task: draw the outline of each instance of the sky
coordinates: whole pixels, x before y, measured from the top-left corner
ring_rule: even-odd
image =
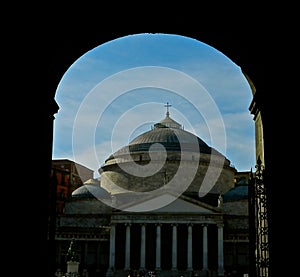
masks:
[[[153,34],[141,33],[118,38],[98,46],[85,53],[72,64],[62,77],[57,87],[55,99],[60,107],[54,121],[53,159],[70,159],[93,170],[95,179],[99,177],[98,170],[108,157],[141,133],[151,130],[154,124],[164,118],[168,109],[171,118],[181,124],[185,130],[196,135],[225,156],[238,171],[248,171],[255,166],[255,138],[253,117],[248,110],[253,97],[250,87],[241,71],[241,68],[218,50],[198,40],[173,34]]]

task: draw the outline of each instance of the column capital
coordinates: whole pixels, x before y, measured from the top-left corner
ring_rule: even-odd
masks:
[[[133,224],[129,223],[125,223],[125,226],[131,226]]]
[[[206,227],[208,226],[208,223],[202,223],[201,226]]]
[[[224,223],[218,223],[217,226],[219,228],[223,228],[224,227]]]

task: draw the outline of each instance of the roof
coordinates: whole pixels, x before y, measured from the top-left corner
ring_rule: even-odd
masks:
[[[108,158],[110,159],[119,155],[136,152],[148,152],[150,147],[157,143],[163,145],[166,151],[187,151],[197,152],[210,154],[212,149],[201,139],[197,136],[189,132],[184,130],[181,125],[167,115],[165,118],[159,122],[155,124],[152,130],[145,132],[135,138],[126,146],[120,149]],[[160,147],[158,150],[161,151]],[[152,148],[151,150],[156,150]]]
[[[248,199],[248,185],[246,184],[244,185],[237,185],[233,188],[231,189],[223,195],[223,200],[224,202],[235,201],[239,200]]]
[[[64,159],[52,159],[52,166],[55,165],[60,165],[58,166],[65,165],[72,165],[70,164],[77,166],[75,167],[80,167],[85,169],[91,172],[93,172],[93,170],[82,164],[76,162],[66,158]]]
[[[89,198],[106,199],[110,199],[111,197],[110,193],[102,187],[100,185],[100,181],[95,179],[88,179],[83,185],[76,189],[72,192],[72,198],[81,198],[79,199],[86,198],[84,199]]]

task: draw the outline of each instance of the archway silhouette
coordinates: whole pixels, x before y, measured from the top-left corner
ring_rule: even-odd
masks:
[[[273,204],[274,187],[269,185],[274,179],[272,174],[274,166],[273,162],[274,152],[272,148],[272,112],[266,103],[267,99],[264,95],[268,90],[265,85],[264,74],[264,65],[259,54],[259,45],[253,42],[253,39],[244,34],[239,33],[235,30],[225,33],[217,32],[190,32],[186,31],[174,33],[199,40],[219,50],[241,67],[252,87],[255,87],[255,94],[253,94],[253,99],[261,113],[264,126],[264,147],[265,165],[267,176],[268,195],[270,210],[269,216],[271,225],[275,221],[272,208]],[[58,107],[54,100],[56,88],[61,78],[70,65],[86,52],[95,47],[111,40],[134,33],[135,32],[120,32],[112,33],[103,31],[103,36],[100,37],[96,34],[88,37],[83,34],[72,37],[65,37],[60,43],[49,50],[48,75],[48,86],[40,104],[43,108],[40,115],[42,120],[45,131],[41,147],[44,149],[39,157],[42,176],[42,180],[48,181],[51,164],[53,145],[53,121],[58,110]],[[40,215],[41,231],[41,251],[46,257],[48,253],[47,246],[47,224],[48,216],[45,212]],[[41,193],[41,210],[46,212],[48,193],[46,187]],[[270,251],[271,260],[270,269],[270,277],[275,266],[273,262],[272,256],[276,248],[272,243],[273,237],[273,232],[270,241],[270,245],[273,245]],[[53,36],[54,41],[59,39]]]

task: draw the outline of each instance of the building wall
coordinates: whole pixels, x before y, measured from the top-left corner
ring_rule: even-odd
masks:
[[[201,154],[201,158],[199,161],[187,160],[180,161],[181,153],[174,153],[171,155],[168,154],[168,159],[162,169],[155,173],[147,177],[142,177],[126,172],[130,172],[135,168],[134,160],[139,166],[143,165],[147,166],[151,159],[147,158],[145,161],[145,155],[142,153],[138,155],[133,155],[133,161],[125,156],[110,160],[101,168],[101,184],[105,189],[113,194],[123,192],[119,187],[129,190],[142,192],[151,191],[162,187],[166,185],[166,188],[175,191],[181,191],[183,184],[188,184],[184,191],[198,194],[201,186],[208,170],[211,170],[211,175],[215,176],[219,175],[215,182],[209,185],[210,193],[223,194],[234,186],[234,177],[236,170],[230,166],[227,160],[220,164],[216,162],[214,163],[210,163],[210,155]],[[160,163],[154,159],[151,160],[153,167],[153,169],[157,166],[158,169]],[[182,162],[183,166],[183,174],[177,174]],[[143,159],[139,159],[142,155]],[[140,172],[136,171],[138,175]]]
[[[63,213],[65,202],[71,195],[74,190],[80,186],[87,180],[93,178],[94,171],[90,169],[73,161],[66,159],[60,159],[56,160],[52,160],[52,163],[50,177],[50,195],[49,199],[50,199],[56,203],[56,213]]]
[[[131,261],[132,269],[138,270],[139,263],[140,243],[140,223],[134,223],[131,217],[126,216],[126,213],[122,213],[123,222],[117,217],[118,213],[95,198],[85,199],[73,199],[68,200],[64,214],[59,217],[59,223],[56,235],[56,243],[61,252],[57,267],[64,267],[64,255],[72,238],[75,238],[78,242],[79,247],[78,252],[81,256],[81,262],[80,269],[82,273],[86,268],[91,276],[104,276],[108,268],[109,260],[109,230],[112,218],[116,224],[117,235],[116,242],[116,269],[125,274],[124,268],[125,254],[125,222],[131,222],[131,247],[132,254]],[[221,208],[223,212],[222,216],[224,220],[224,267],[226,272],[232,272],[245,273],[249,272],[249,241],[248,200],[244,199],[236,201],[230,201],[222,204]],[[187,232],[187,224],[181,223],[177,215],[169,214],[168,217],[171,221],[178,224],[179,254],[178,266],[180,274],[185,272],[185,268],[187,264],[186,242]],[[201,272],[202,264],[202,224],[194,223],[193,228],[193,263],[195,272]],[[171,224],[162,223],[163,249],[162,265],[164,269],[170,271],[171,244]],[[216,224],[208,224],[209,242],[208,240],[210,250],[209,259],[209,269],[216,271],[217,265],[217,231]],[[143,219],[139,221],[147,223],[147,233],[146,237],[148,250],[147,267],[153,268],[155,264],[155,255],[151,256],[155,251],[155,225],[152,221],[147,222]],[[248,176],[246,171],[236,175],[236,180],[240,180],[244,175]],[[190,217],[186,214],[182,216],[181,221]]]

